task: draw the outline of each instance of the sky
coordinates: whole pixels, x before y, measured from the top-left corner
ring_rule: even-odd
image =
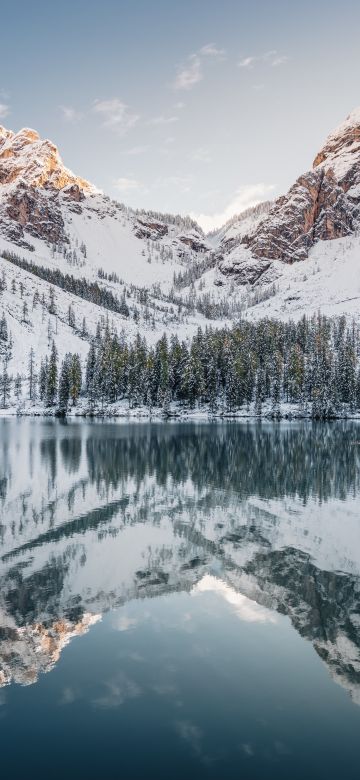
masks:
[[[327,134],[360,104],[360,4],[354,0],[304,0],[300,3],[281,0],[106,0],[62,0],[58,3],[40,0],[18,0],[1,6],[0,89],[0,123],[14,130],[30,126],[56,144],[66,165],[113,197],[133,207],[193,215],[206,231],[216,228],[233,215],[262,200],[271,199],[286,191],[300,174],[309,169]]]

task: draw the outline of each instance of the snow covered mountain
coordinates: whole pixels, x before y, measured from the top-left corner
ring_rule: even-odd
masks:
[[[190,219],[147,212],[136,212],[105,196],[91,184],[75,175],[64,166],[56,146],[48,140],[42,140],[34,130],[22,129],[16,134],[0,126],[0,236],[14,246],[34,252],[39,260],[56,253],[75,263],[83,261],[85,252],[75,251],[85,243],[87,265],[95,267],[103,266],[105,271],[115,272],[122,277],[127,272],[127,280],[135,283],[145,276],[144,281],[163,281],[164,275],[158,269],[152,273],[146,266],[151,253],[148,242],[155,244],[162,261],[169,259],[180,262],[185,256],[191,259],[209,250],[210,246],[198,225]]]
[[[265,202],[231,219],[224,227],[207,236],[191,218],[139,211],[113,200],[65,167],[55,145],[28,128],[15,133],[0,126],[0,318],[3,312],[13,339],[12,375],[24,372],[31,346],[38,362],[45,356],[55,333],[60,360],[70,347],[84,358],[99,321],[109,319],[119,333],[123,328],[130,337],[140,332],[152,343],[164,333],[180,333],[185,338],[194,334],[199,326],[229,324],[241,316],[258,319],[265,316],[295,319],[321,310],[325,314],[360,316],[360,277],[357,270],[360,243],[360,108],[329,136],[309,172],[300,177],[287,194],[272,203]],[[75,280],[98,286],[99,294],[78,296]],[[56,314],[49,305],[50,285],[55,288]],[[111,295],[117,304],[109,308],[103,305],[104,295]],[[66,282],[56,279],[55,272],[72,278]]]
[[[111,323],[119,333],[123,327],[130,337],[140,330],[153,342],[166,330],[175,332],[181,324],[183,336],[193,333],[206,319],[187,299],[188,291],[180,296],[174,293],[174,275],[181,281],[181,275],[199,262],[208,261],[212,248],[201,230],[190,218],[149,212],[137,212],[111,200],[86,181],[76,176],[64,166],[57,149],[50,141],[41,139],[36,131],[24,129],[16,134],[1,127],[0,134],[0,314],[4,313],[13,341],[12,373],[24,372],[30,348],[34,348],[38,363],[45,355],[55,334],[60,360],[70,347],[84,357],[99,320],[111,317]],[[83,300],[71,289],[66,292],[55,280],[56,316],[49,311],[49,281],[33,272],[39,267],[69,275],[74,279],[83,279],[107,292],[117,300],[126,300],[126,305],[112,307],[111,314],[101,301]],[[15,255],[33,265],[20,267],[9,260]],[[41,311],[33,301],[47,300]],[[76,321],[69,322],[69,306]],[[86,320],[86,331],[81,332],[81,321]]]
[[[274,261],[290,264],[307,259],[312,248],[321,242],[352,236],[360,229],[360,108],[351,113],[343,123],[329,135],[322,149],[316,156],[311,170],[299,177],[286,195],[277,199],[264,219],[260,220],[255,229],[243,236],[235,249],[226,247],[220,265],[221,272],[226,275],[234,274],[240,283],[253,283],[261,278],[266,281],[279,275],[279,268]]]

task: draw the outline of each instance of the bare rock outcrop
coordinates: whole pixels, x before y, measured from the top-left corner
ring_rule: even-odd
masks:
[[[78,177],[65,167],[62,161],[57,148],[52,142],[46,139],[41,139],[38,133],[31,129],[25,128],[15,133],[0,126],[0,183],[4,185],[17,184],[21,178],[28,186],[61,190],[66,187],[74,185],[85,192],[92,192],[96,189],[87,181]]]
[[[88,194],[96,192],[95,188],[85,180],[78,177],[64,166],[56,146],[48,139],[43,140],[35,130],[25,128],[15,133],[0,126],[0,181],[1,191],[0,214],[0,231],[5,238],[24,248],[31,248],[28,237],[38,238],[49,244],[65,244],[69,241],[66,235],[64,221],[61,211],[60,195],[70,210],[81,211],[80,204]]]
[[[33,237],[41,239],[53,244],[68,242],[64,227],[64,221],[58,205],[54,199],[50,199],[38,189],[21,184],[8,196],[6,207],[6,215],[11,221],[17,225],[19,237],[22,237],[24,230]]]
[[[360,109],[357,109],[334,131],[328,137],[322,149],[316,156],[311,170],[299,177],[287,194],[277,199],[267,215],[252,234],[241,237],[240,250],[233,265],[233,273],[240,284],[253,283],[262,276],[265,261],[277,260],[288,264],[307,259],[311,247],[319,240],[327,241],[353,234],[360,225]],[[258,266],[258,273],[252,268],[249,260],[241,256],[241,248],[249,250],[255,266]],[[220,271],[227,275],[231,274],[231,262],[220,263]]]

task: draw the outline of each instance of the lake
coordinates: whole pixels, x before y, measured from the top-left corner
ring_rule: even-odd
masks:
[[[360,746],[360,426],[355,423],[128,423],[1,419],[0,424],[0,738],[2,777],[17,780],[24,777],[110,780],[139,778],[296,779],[359,778]]]

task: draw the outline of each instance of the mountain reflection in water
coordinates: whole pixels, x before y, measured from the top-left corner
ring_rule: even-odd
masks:
[[[36,682],[41,672],[52,669],[70,638],[86,632],[104,613],[135,599],[145,599],[180,591],[216,591],[248,620],[274,620],[278,612],[289,617],[299,634],[310,641],[332,676],[360,705],[360,500],[360,428],[354,423],[312,424],[149,424],[75,423],[1,420],[0,429],[0,685]]]

